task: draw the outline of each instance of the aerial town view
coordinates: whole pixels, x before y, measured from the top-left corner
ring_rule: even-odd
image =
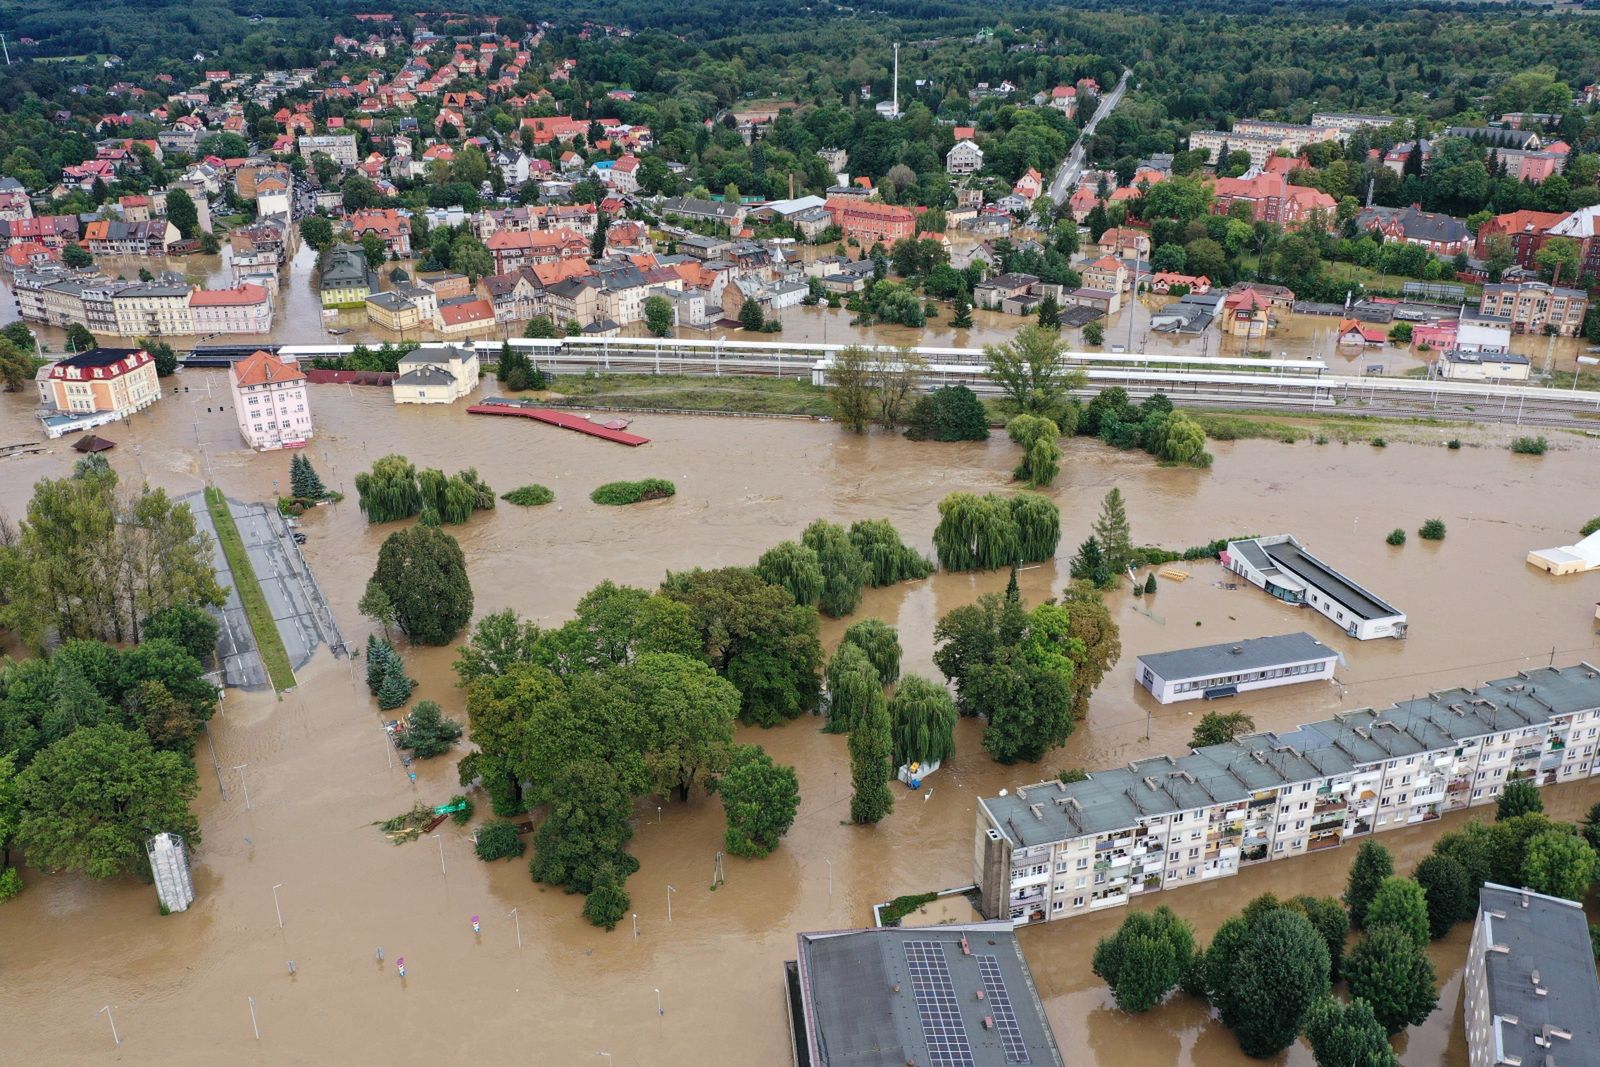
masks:
[[[1600,1067],[1600,0],[1083,3],[483,2],[425,11],[376,0],[103,4],[0,2],[0,1063],[746,1065],[778,1067]]]

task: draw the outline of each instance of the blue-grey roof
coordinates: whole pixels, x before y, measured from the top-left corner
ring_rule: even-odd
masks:
[[[1233,671],[1250,671],[1337,657],[1337,652],[1303,632],[1265,637],[1139,656],[1138,662],[1166,681],[1212,676]]]
[[[1351,772],[1396,758],[1454,746],[1461,741],[1547,722],[1553,716],[1600,708],[1600,668],[1585,663],[1562,668],[1538,668],[1470,690],[1461,688],[1439,691],[1378,711],[1367,709],[1345,712],[1286,731],[1254,734],[1175,757],[1157,756],[1093,773],[1086,780],[1069,784],[1049,781],[978,800],[997,827],[1017,848],[1134,827],[1142,817],[1185,811],[1227,801],[1245,800],[1259,790]]]
[[[1556,1063],[1564,1067],[1600,1067],[1600,987],[1585,916],[1580,903],[1489,883],[1480,888],[1480,922],[1487,923],[1487,944],[1507,951],[1486,951],[1484,958],[1491,1025],[1488,1041],[1498,1041],[1499,1062],[1532,1065]]]
[[[1006,1067],[1015,1063],[1060,1067],[1063,1063],[1029,970],[1009,922],[834,931],[798,934],[798,978],[804,1030],[816,1052],[812,1067],[903,1067],[907,1064],[969,1063],[975,1067]],[[931,1048],[925,1020],[945,1020],[943,1056]],[[941,987],[954,996],[938,1008],[928,1002],[928,993]],[[951,1057],[963,1044],[971,1056],[966,1060]],[[984,1027],[985,1016],[995,1019],[995,1029]]]

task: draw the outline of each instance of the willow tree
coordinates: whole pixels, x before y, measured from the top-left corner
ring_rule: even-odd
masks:
[[[942,763],[954,755],[953,733],[958,714],[953,698],[946,688],[920,676],[908,675],[899,684],[889,705],[893,746],[893,761],[895,765]]]
[[[1023,448],[1023,458],[1013,472],[1013,477],[1034,487],[1050,485],[1059,473],[1062,451],[1059,443],[1060,429],[1052,419],[1026,414],[1018,414],[1007,423],[1007,432],[1011,439]]]
[[[824,581],[821,568],[816,552],[809,547],[794,541],[783,541],[763,553],[755,568],[756,574],[765,582],[786,589],[800,606],[814,604],[822,594]]]
[[[1056,504],[1044,496],[1033,493],[1020,493],[1009,500],[1009,508],[1016,528],[1017,546],[1016,560],[1020,562],[1042,562],[1053,558],[1060,539],[1060,513]]]
[[[854,644],[865,653],[883,685],[893,684],[899,678],[901,648],[895,628],[882,620],[871,618],[852,624],[845,633],[841,644]]]
[[[850,345],[840,350],[834,357],[829,375],[832,385],[829,395],[837,418],[848,429],[857,433],[865,432],[876,405],[872,368],[874,359],[867,349],[859,345]]]
[[[1008,566],[1019,559],[1019,533],[1012,509],[1006,500],[992,494],[981,496],[970,493],[952,493],[939,503],[940,519],[933,536],[940,564],[947,570],[957,571],[987,569]]]
[[[1084,371],[1065,365],[1065,343],[1058,332],[1031,325],[1022,328],[1009,343],[985,346],[988,376],[1002,392],[1001,408],[1013,414],[1024,413],[1053,419],[1064,432],[1073,433],[1076,423],[1076,408],[1071,399],[1071,392],[1084,386],[1087,380]]]
[[[891,812],[894,800],[887,784],[895,776],[892,760],[893,742],[886,702],[881,689],[874,688],[851,728],[848,744],[851,759],[853,791],[850,808],[851,819],[858,823],[876,823]]]
[[[829,714],[825,732],[838,733],[850,731],[861,714],[874,697],[881,700],[883,683],[865,650],[855,643],[846,642],[841,644],[830,661],[826,670],[829,699]]]
[[[874,587],[891,585],[902,581],[927,577],[933,570],[933,562],[903,543],[897,530],[887,519],[859,520],[851,525],[849,533],[851,542],[857,547],[869,569],[868,585]]]
[[[422,497],[415,466],[403,456],[392,454],[376,460],[370,472],[358,473],[355,478],[355,485],[359,495],[359,506],[367,516],[369,523],[384,523],[416,515],[422,510]]]
[[[860,601],[861,593],[871,575],[869,568],[843,526],[820,519],[808,525],[802,536],[802,543],[816,554],[823,580],[823,587],[817,601],[820,611],[832,617],[841,617],[855,610]]]

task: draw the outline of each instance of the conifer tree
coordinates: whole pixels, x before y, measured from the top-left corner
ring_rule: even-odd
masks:
[[[891,812],[894,800],[887,784],[895,773],[891,763],[893,743],[886,701],[881,690],[872,689],[852,726],[847,746],[851,756],[853,792],[850,809],[851,819],[858,823],[876,823]]]

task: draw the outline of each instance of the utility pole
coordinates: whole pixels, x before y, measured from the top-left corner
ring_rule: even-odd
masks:
[[[9,49],[6,44],[4,34],[0,34],[0,49],[3,49],[4,53],[5,62],[8,67],[12,64],[9,55]]]

